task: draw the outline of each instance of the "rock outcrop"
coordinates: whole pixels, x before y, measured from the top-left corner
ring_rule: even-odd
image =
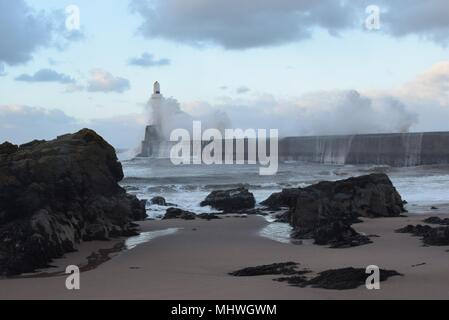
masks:
[[[297,202],[291,217],[291,222],[295,229],[295,235],[299,238],[313,238],[319,244],[329,244],[335,247],[345,247],[370,243],[369,239],[360,235],[351,228],[351,224],[357,222],[359,217],[377,218],[382,217],[396,217],[405,211],[401,197],[386,174],[372,174],[335,182],[324,182],[302,189],[298,197]]]
[[[395,232],[402,233],[409,233],[414,236],[421,237],[424,244],[431,246],[449,246],[449,227],[438,227],[434,228],[426,225],[427,226],[420,225],[414,226],[410,225],[406,227],[398,230]]]
[[[282,217],[284,221],[288,220],[294,228],[293,237],[301,239],[315,239],[315,244],[328,245],[335,247],[350,247],[370,243],[369,238],[358,234],[350,225],[359,221],[360,217],[376,218],[381,217],[396,217],[405,212],[403,200],[386,174],[372,174],[364,176],[333,182],[322,182],[305,188],[291,189],[284,190],[280,193],[273,195],[261,204],[270,207],[282,207],[286,206],[291,209]]]
[[[165,198],[164,198],[160,196],[156,196],[158,197],[153,197],[150,201],[151,204],[154,205],[163,206],[167,206],[167,202],[166,202]]]
[[[208,195],[206,199],[200,204],[202,207],[209,206],[217,210],[221,210],[226,213],[235,213],[243,211],[241,210],[252,209],[256,206],[256,202],[253,194],[249,192],[247,188],[242,187],[242,188],[228,190],[222,191],[215,191]]]
[[[177,208],[168,208],[164,217],[163,220],[177,219],[190,220],[195,220],[196,218],[196,214],[191,212],[187,211]]]
[[[316,277],[297,284],[297,278],[292,278],[293,282],[287,281],[289,283],[294,286],[306,287],[310,286],[313,288],[318,288],[332,290],[348,290],[357,288],[366,284],[366,281],[369,275],[366,273],[366,269],[360,268],[346,268],[333,270],[329,270],[319,273]],[[382,282],[387,280],[388,278],[396,276],[401,276],[403,275],[394,270],[385,270],[381,269],[380,271],[379,280]]]
[[[301,192],[301,188],[291,188],[287,189],[283,189],[282,192],[273,194],[266,200],[260,203],[265,206],[273,210],[279,210],[280,208],[287,207],[293,209],[296,207],[297,199]]]
[[[299,263],[289,262],[285,263],[278,263],[242,269],[228,274],[237,277],[250,277],[274,275],[283,275],[286,277],[275,278],[274,281],[286,283],[291,286],[304,288],[310,286],[314,288],[319,288],[333,290],[347,290],[354,289],[366,284],[366,281],[369,276],[364,268],[354,268],[352,267],[339,269],[329,270],[321,272],[314,276],[311,270],[305,269],[299,270]],[[403,275],[393,270],[387,270],[379,269],[379,279],[381,282],[386,281],[388,278]]]
[[[432,224],[436,225],[449,226],[449,218],[446,218],[442,219],[438,217],[430,217],[422,221],[425,223]]]
[[[99,240],[106,240],[113,237],[136,235],[134,221],[146,219],[145,203],[128,194],[117,183],[123,179],[123,172],[114,150],[110,145],[92,130],[85,129],[73,134],[65,135],[51,141],[34,141],[19,147],[5,142],[0,147],[0,275],[12,275],[34,271],[38,268],[46,267],[52,259],[60,257],[65,253],[73,251],[76,244],[82,241]]]
[[[297,275],[305,273],[297,269],[299,266],[299,264],[294,262],[287,262],[285,263],[276,263],[272,264],[246,268],[229,273],[229,275],[237,277],[249,277],[269,275]]]

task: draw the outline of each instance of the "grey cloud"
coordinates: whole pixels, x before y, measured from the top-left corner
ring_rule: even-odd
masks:
[[[53,82],[57,83],[66,84],[75,83],[75,80],[69,76],[61,73],[59,73],[51,69],[42,69],[33,74],[34,75],[23,74],[17,77],[16,79],[17,81],[28,82]]]
[[[139,66],[143,67],[162,66],[166,66],[171,64],[170,60],[166,58],[156,59],[155,56],[149,53],[144,53],[139,57],[130,59],[129,61],[129,65]]]
[[[238,93],[236,94],[243,94],[247,93],[251,91],[248,87],[244,86],[240,86],[242,87],[237,88],[236,92]]]
[[[449,45],[449,2],[446,0],[430,0],[426,1],[416,0],[403,0],[389,1],[383,0],[380,4],[384,10],[381,16],[381,22],[385,23],[386,32],[394,36],[401,37],[414,34],[426,39],[436,42],[444,46]]]
[[[32,59],[32,55],[37,49],[50,46],[63,47],[62,43],[67,43],[80,39],[80,35],[75,36],[74,34],[66,32],[62,27],[65,22],[65,16],[57,12],[50,12],[36,11],[23,0],[0,0],[0,61],[10,65],[15,65],[27,62]]]
[[[333,33],[337,33],[354,25],[353,9],[343,2],[330,0],[317,1],[313,0],[260,0],[256,3],[251,0],[218,0],[214,1],[204,0],[189,1],[181,0],[159,0],[151,3],[147,1],[131,0],[131,9],[143,17],[144,21],[140,28],[140,32],[146,37],[151,38],[159,37],[199,45],[210,43],[218,44],[228,49],[239,49],[275,45],[303,39],[311,36],[313,28],[321,27]]]
[[[5,68],[4,64],[0,63],[0,77],[4,76],[6,75]]]
[[[444,45],[449,42],[449,3],[445,0],[397,0],[393,1],[379,0],[373,4],[370,0],[352,1],[318,0],[239,0],[153,0],[131,0],[131,10],[144,18],[139,30],[143,36],[150,39],[159,38],[196,45],[217,44],[227,49],[244,49],[277,45],[304,40],[311,37],[315,29],[324,29],[332,35],[337,36],[346,30],[363,29],[363,23],[368,16],[365,10],[368,5],[379,5],[381,9],[382,33],[398,37],[414,34]]]

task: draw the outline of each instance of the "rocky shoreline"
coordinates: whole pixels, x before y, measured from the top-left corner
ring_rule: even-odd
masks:
[[[81,242],[104,241],[138,234],[139,225],[134,222],[147,219],[145,202],[129,194],[117,184],[123,179],[123,171],[113,148],[92,130],[84,129],[77,133],[63,136],[51,141],[36,141],[20,146],[5,143],[0,146],[0,276],[15,276],[48,267],[52,261],[74,251]],[[406,212],[403,200],[386,174],[372,174],[333,182],[322,182],[303,188],[286,189],[257,204],[254,195],[245,187],[211,192],[200,205],[212,207],[215,213],[201,214],[184,210],[160,196],[151,199],[150,203],[167,208],[162,221],[189,224],[201,219],[212,225],[218,223],[229,224],[227,217],[243,217],[271,215],[277,213],[277,221],[289,224],[293,229],[291,239],[312,240],[314,245],[349,250],[354,247],[370,244],[374,246],[373,236],[358,232],[356,225],[368,220],[400,218]],[[366,277],[364,268],[348,267],[329,269],[312,275],[312,271],[307,269],[299,270],[296,263],[290,262],[242,269],[230,274],[236,277],[271,275],[283,276],[272,280],[293,286],[343,290],[358,288]],[[422,222],[426,225],[410,225],[396,231],[421,237],[424,244],[431,246],[449,246],[449,218],[430,217]],[[96,266],[110,260],[109,254],[124,249],[121,243],[111,249],[102,249],[89,255],[87,264],[82,267],[82,271],[93,271]],[[381,269],[381,281],[400,274],[396,271]],[[198,232],[198,228],[192,228],[191,232]],[[421,267],[427,263],[414,264]]]
[[[75,245],[83,241],[103,240],[134,235],[138,232],[133,221],[144,220],[146,216],[145,203],[128,194],[117,183],[124,178],[122,168],[117,159],[114,148],[92,130],[85,129],[73,134],[65,135],[51,141],[34,141],[25,145],[17,146],[7,143],[0,145],[0,274],[8,276],[32,272],[39,268],[46,268],[52,260],[75,250]]]

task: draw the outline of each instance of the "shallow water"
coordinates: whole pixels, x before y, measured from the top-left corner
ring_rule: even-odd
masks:
[[[148,232],[144,232],[137,236],[129,238],[126,240],[125,245],[127,250],[131,250],[137,247],[137,246],[150,241],[157,238],[174,234],[179,231],[179,228],[169,228],[169,229],[154,231]]]
[[[125,175],[125,179],[121,183],[129,192],[135,194],[141,199],[150,199],[156,196],[163,196],[168,202],[176,204],[183,209],[198,213],[209,213],[215,211],[208,207],[200,207],[200,203],[213,190],[234,188],[245,184],[255,196],[258,203],[269,197],[272,193],[279,192],[284,188],[303,187],[325,180],[333,181],[376,172],[383,172],[389,175],[395,186],[404,199],[408,201],[408,208],[412,214],[428,212],[431,206],[438,206],[449,203],[449,166],[435,166],[400,168],[393,168],[385,166],[364,166],[315,164],[296,162],[290,162],[280,163],[278,175],[272,176],[259,176],[259,166],[249,165],[222,165],[218,166],[194,165],[173,166],[168,159],[136,159],[122,162]],[[268,236],[282,242],[286,231],[279,231],[279,226],[271,225],[262,232],[263,236]],[[161,218],[165,213],[166,208],[148,204],[147,209],[150,218]]]

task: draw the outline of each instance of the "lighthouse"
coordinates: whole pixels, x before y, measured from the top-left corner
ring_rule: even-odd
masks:
[[[141,153],[137,156],[142,157],[157,157],[159,153],[160,145],[163,139],[164,133],[164,116],[162,108],[163,98],[161,92],[161,88],[160,84],[157,80],[153,85],[153,93],[148,103],[150,109],[151,115],[151,123],[146,127],[144,140],[142,142]]]
[[[154,84],[153,89],[153,95],[160,95],[161,93],[161,89],[160,84],[157,80]]]

